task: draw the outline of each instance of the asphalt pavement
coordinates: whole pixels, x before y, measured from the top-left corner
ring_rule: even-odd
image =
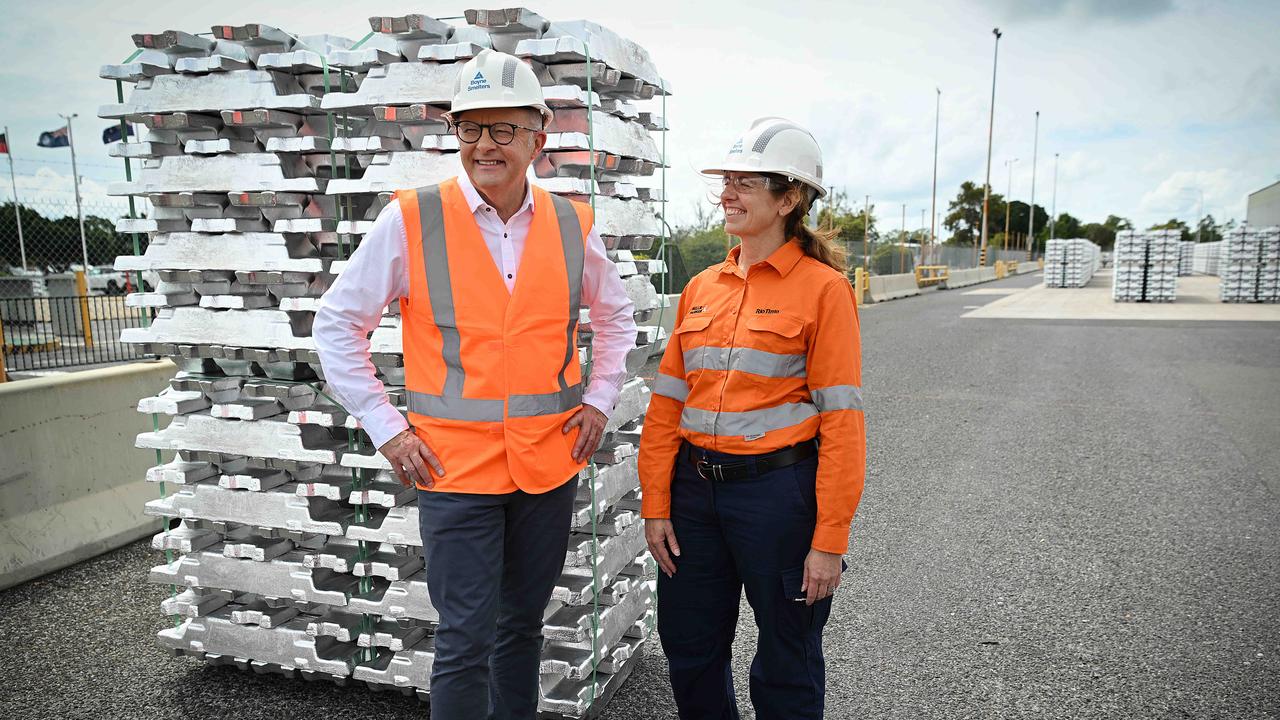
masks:
[[[848,571],[826,633],[828,718],[1280,718],[1280,323],[979,319],[961,316],[1002,296],[949,290],[867,307],[861,313],[870,464],[866,491],[853,527]],[[243,672],[164,655],[152,638],[165,621],[156,609],[166,590],[146,583],[146,571],[164,559],[141,542],[0,593],[0,718],[193,718],[227,720],[262,718],[425,718],[428,706],[399,695]],[[671,718],[676,715],[656,641],[602,717],[610,720]],[[745,680],[755,640],[750,611],[744,603],[734,666],[744,718],[751,716]],[[986,291],[1034,286],[1039,276],[1022,276],[979,286]]]

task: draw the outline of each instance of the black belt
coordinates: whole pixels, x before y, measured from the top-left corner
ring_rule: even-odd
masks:
[[[724,463],[713,463],[702,459],[693,445],[685,442],[684,451],[702,479],[724,482],[751,479],[763,474],[795,464],[818,454],[817,442],[813,439],[772,452],[753,456],[741,456],[742,460]]]

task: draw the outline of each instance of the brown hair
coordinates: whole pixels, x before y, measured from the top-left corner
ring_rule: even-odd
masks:
[[[806,226],[806,218],[810,208],[817,195],[816,191],[798,181],[790,180],[783,176],[774,174],[767,174],[771,181],[769,187],[776,197],[780,198],[792,193],[797,193],[800,201],[785,219],[784,232],[788,238],[795,238],[805,254],[842,273],[847,272],[846,251],[836,240],[839,234],[839,229],[816,229]]]

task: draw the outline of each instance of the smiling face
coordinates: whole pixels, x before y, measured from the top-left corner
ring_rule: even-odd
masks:
[[[518,129],[512,142],[504,146],[494,142],[487,129],[476,143],[460,142],[460,154],[463,167],[475,187],[483,193],[497,195],[518,192],[523,189],[527,170],[546,143],[546,132]],[[543,116],[534,108],[494,108],[470,110],[459,114],[454,120],[483,124],[507,123],[528,128],[541,128]]]
[[[721,206],[725,216],[725,232],[738,237],[756,237],[771,234],[781,233],[785,226],[785,220],[798,203],[795,193],[775,193],[772,184],[759,182],[765,177],[754,173],[725,172],[725,183],[720,195]],[[743,188],[732,181],[741,178],[750,184],[759,186],[752,189]]]

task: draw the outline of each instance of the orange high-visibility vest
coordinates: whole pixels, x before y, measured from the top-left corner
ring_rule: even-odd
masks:
[[[563,424],[581,407],[583,388],[576,346],[585,246],[593,221],[591,208],[533,187],[533,214],[514,289],[509,293],[456,179],[435,186],[398,192],[408,242],[410,286],[408,297],[401,299],[403,345],[409,422],[440,459],[446,476],[435,479],[435,491],[489,494],[523,491],[540,494],[562,485],[584,467],[570,455],[578,432],[562,433]]]

